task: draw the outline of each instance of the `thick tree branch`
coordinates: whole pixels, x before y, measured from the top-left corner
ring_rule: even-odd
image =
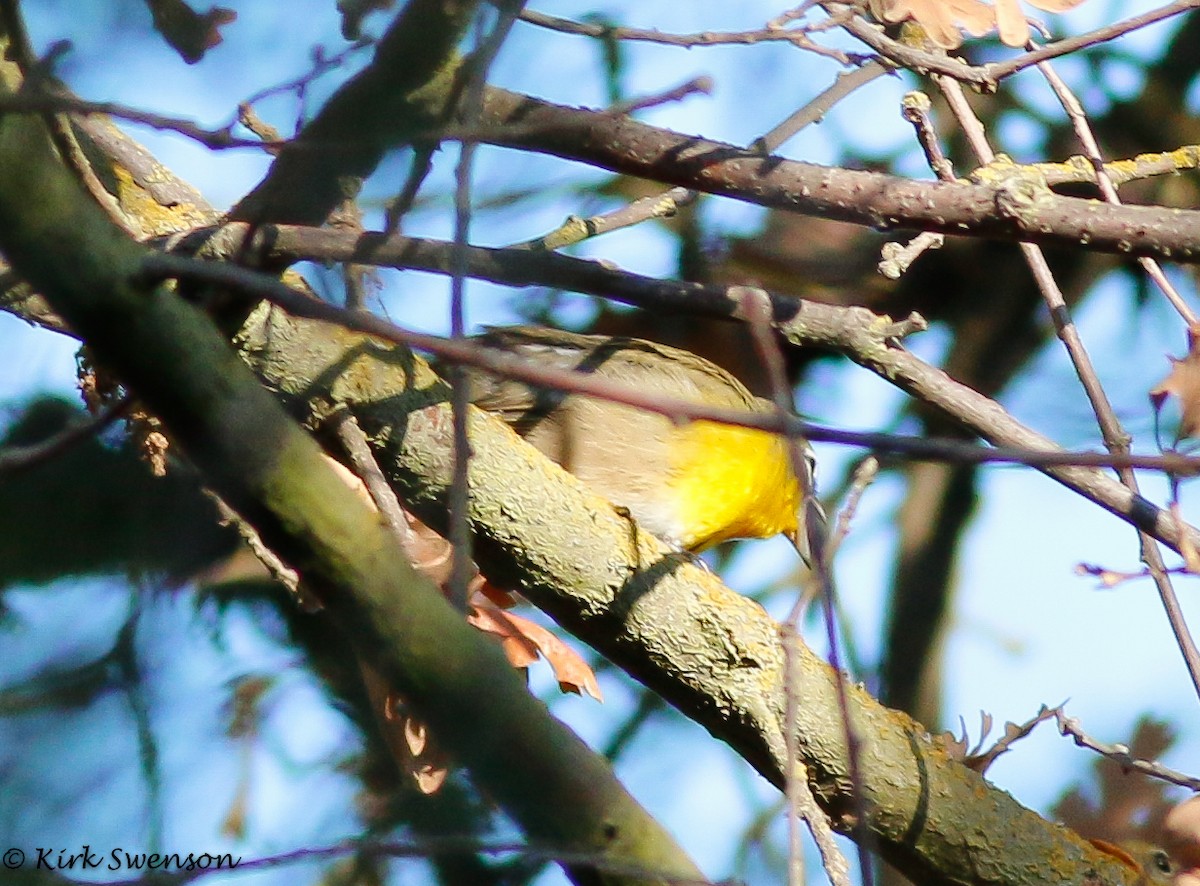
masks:
[[[165,292],[134,289],[136,249],[108,229],[92,244],[93,227],[59,211],[63,187],[44,187],[44,146],[25,143],[32,124],[11,115],[0,123],[0,229],[9,258],[67,314],[69,322],[113,360],[165,419],[191,453],[292,558],[328,579],[333,609],[365,635],[377,637],[374,652],[389,678],[407,689],[414,681],[407,662],[391,658],[406,625],[429,608],[437,642],[413,654],[435,655],[442,668],[453,629],[424,590],[414,590],[379,529],[346,500],[344,513],[326,514],[344,496],[310,457],[312,449],[239,374],[222,343],[198,314]],[[484,566],[498,579],[520,584],[537,603],[732,745],[778,785],[785,770],[783,653],[774,624],[758,606],[724,588],[715,577],[659,545],[491,420],[471,415],[473,516]],[[886,856],[924,882],[1130,882],[1132,873],[1060,828],[1049,824],[953,761],[914,723],[851,688],[856,730],[863,739],[864,778],[873,831]],[[256,370],[297,409],[316,420],[332,405],[345,403],[376,442],[381,462],[414,507],[442,525],[449,478],[449,419],[444,390],[412,356],[359,334],[263,309],[240,343]],[[811,654],[801,651],[797,743],[818,795],[844,827],[853,808],[833,674]],[[795,338],[820,341],[853,315],[860,322],[847,340],[867,366],[936,392],[936,369],[912,365],[881,331],[879,319],[867,313],[822,317],[807,305],[776,303],[776,321]],[[510,775],[525,779],[530,752],[520,738],[472,734],[484,746],[464,749],[463,760],[517,751]],[[484,669],[486,687],[455,684],[465,706],[480,706],[505,680]],[[379,608],[359,610],[341,593],[362,585]],[[726,293],[679,290],[676,296],[718,307]],[[762,188],[764,158],[739,152],[757,171],[742,183]],[[528,698],[505,712],[509,721],[527,720]],[[418,681],[413,696],[434,703],[434,685]],[[77,250],[67,262],[50,254],[47,243]],[[446,720],[447,735],[454,735],[453,716],[472,717],[458,707]],[[684,163],[686,175],[704,179],[702,165]],[[347,551],[323,540],[354,538]],[[264,500],[294,520],[283,525]],[[396,611],[394,593],[404,594],[404,611]],[[837,202],[835,187],[816,201]],[[968,404],[980,416],[995,405]],[[70,210],[85,215],[75,191]],[[557,801],[539,795],[538,804],[555,808]],[[39,187],[39,200],[24,199],[32,186]],[[447,679],[467,681],[456,667]]]
[[[444,123],[453,111],[460,90],[457,46],[478,4],[477,0],[410,0],[378,43],[373,62],[343,85],[327,102],[300,134],[282,148],[267,177],[230,212],[232,218],[254,222],[269,221],[320,224],[344,201],[357,195],[362,180],[372,173],[386,151],[403,146],[417,134]]]
[[[988,184],[924,182],[878,173],[831,168],[769,155],[695,136],[688,136],[603,112],[562,106],[490,87],[486,92],[482,129],[469,135],[492,144],[549,154],[622,173],[782,210],[840,220],[884,230],[903,228],[1079,248],[1084,245],[1097,251],[1186,262],[1200,261],[1200,211],[1141,206],[1108,206],[1100,202],[1056,195],[1040,178],[1022,173],[1020,167],[988,176]]]
[[[778,785],[784,772],[783,653],[774,622],[756,605],[723,587],[713,575],[660,548],[651,537],[631,535],[629,522],[495,423],[477,415],[472,418],[474,527],[481,542],[480,557],[491,575],[521,587],[544,609],[727,741]],[[1086,872],[1103,871],[1101,879],[1117,883],[1128,873],[1085,844],[1022,808],[943,754],[912,721],[883,708],[860,691],[851,690],[857,729],[866,738],[864,784],[875,816],[870,824],[884,853],[900,867],[931,882],[963,882],[961,872],[991,868],[973,882],[1062,882],[1064,870],[1047,859],[1065,859],[1066,880],[1080,882]],[[442,503],[449,481],[449,411],[420,364],[405,354],[339,328],[275,313],[243,341],[244,350],[264,377],[299,408],[315,417],[344,401],[376,443],[382,464],[414,508],[444,523]],[[798,655],[801,705],[797,744],[818,796],[839,820],[852,806],[833,676],[822,662],[803,649]],[[314,499],[330,492],[317,482]],[[104,274],[122,263],[103,262]],[[83,280],[90,293],[97,281]],[[209,363],[202,350],[194,358]]]
[[[756,604],[731,591],[687,556],[669,552],[494,420],[472,414],[471,519],[481,566],[493,581],[517,588],[555,619],[728,743],[777,786],[784,785],[784,653],[775,622]],[[863,741],[863,779],[873,837],[889,860],[924,883],[1042,882],[1126,881],[1130,874],[1064,830],[1036,816],[950,758],[911,719],[881,706],[858,687],[848,687],[856,732]],[[240,348],[263,379],[301,413],[314,417],[334,405],[349,408],[374,444],[381,465],[410,508],[437,528],[446,526],[445,502],[451,479],[449,408],[423,400],[423,363],[362,334],[261,306],[244,331]],[[798,748],[819,799],[844,830],[854,807],[833,673],[807,649],[798,650]]]
[[[528,693],[497,647],[465,624],[430,582],[416,574],[388,530],[326,465],[319,448],[258,384],[209,319],[173,292],[136,283],[145,249],[135,244],[89,199],[57,159],[41,121],[21,114],[0,117],[0,247],[20,274],[44,294],[98,357],[155,412],[220,495],[235,507],[288,562],[323,589],[323,602],[366,657],[408,700],[452,751],[534,840],[593,857],[601,870],[606,859],[637,867],[644,876],[599,877],[590,865],[568,866],[577,880],[591,882],[695,881],[703,876],[655,821],[622,788],[607,765]],[[428,373],[418,394],[435,412],[445,400],[440,384]]]
[[[1192,263],[1200,261],[1200,211],[1148,206],[1117,206],[1054,194],[1040,168],[1003,164],[976,172],[973,183],[916,181],[884,174],[820,166],[654,127],[613,112],[565,107],[489,86],[480,127],[465,131],[440,128],[453,112],[461,86],[462,60],[453,52],[462,20],[435,15],[444,43],[422,41],[424,68],[413,65],[403,22],[430,14],[423,4],[442,7],[433,0],[414,0],[381,43],[374,63],[342,87],[298,137],[286,143],[267,177],[229,213],[234,220],[318,225],[359,188],[388,150],[441,137],[462,138],[554,155],[618,172],[782,210],[840,220],[881,229],[917,229],[948,234],[1087,248],[1102,252]],[[57,100],[34,97],[26,102],[32,110]],[[1184,167],[1192,161],[1187,147],[1179,154]]]
[[[889,319],[862,308],[821,304],[770,292],[776,328],[796,346],[837,350],[923,402],[937,407],[953,420],[996,446],[1047,452],[1061,451],[1053,441],[1015,420],[1001,405],[915,356],[892,339]],[[726,318],[737,318],[741,303],[729,287],[650,278],[616,269],[609,265],[558,254],[516,249],[466,247],[463,253],[469,275],[513,286],[544,285],[574,290],[664,312],[684,311]],[[453,244],[422,239],[272,225],[256,232],[252,253],[266,249],[264,257],[289,261],[302,259],[376,264],[450,274]],[[1126,488],[1101,469],[1080,466],[1042,465],[1040,471],[1178,551],[1180,542],[1179,525],[1169,513]],[[231,228],[226,240],[237,252],[246,229]],[[1200,533],[1189,527],[1192,543],[1200,546]]]

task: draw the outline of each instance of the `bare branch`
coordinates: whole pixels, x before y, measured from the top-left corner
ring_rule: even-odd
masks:
[[[1183,533],[1200,542],[1200,531],[1178,524],[1173,516],[1091,467],[1074,466],[1080,463],[1196,470],[1196,460],[1177,455],[1149,457],[1125,454],[1065,453],[1051,441],[1014,421],[999,405],[879,338],[879,319],[864,309],[844,309],[804,302],[804,324],[779,320],[779,328],[792,341],[806,335],[826,346],[839,340],[850,356],[909,391],[950,412],[957,420],[987,437],[1030,447],[1026,450],[963,448],[954,457],[970,464],[997,461],[1032,463],[1065,485],[1176,549]],[[497,374],[521,379],[545,387],[591,394],[679,418],[698,418],[802,436],[814,441],[838,442],[913,455],[947,457],[955,442],[831,430],[770,414],[751,415],[633,391],[590,377],[530,365],[512,355],[479,349],[468,342],[455,342],[402,329],[364,312],[348,312],[297,292],[270,277],[223,263],[197,261],[168,255],[152,255],[143,260],[143,271],[152,278],[171,277],[218,283],[276,303],[297,316],[323,320],[423,350]]]
[[[554,251],[590,238],[645,222],[652,219],[673,217],[680,208],[694,202],[698,193],[682,188],[674,188],[659,194],[641,198],[615,211],[583,219],[575,216],[569,217],[556,229],[540,237],[517,244],[510,248],[540,251]]]
[[[1115,185],[1107,170],[1097,141],[1088,122],[1082,106],[1075,95],[1048,62],[1042,62],[1037,66],[1059,100],[1071,121],[1077,137],[1083,147],[1093,175],[1093,179],[1100,189],[1105,201],[1113,205],[1122,204]],[[1196,325],[1198,319],[1196,314],[1169,281],[1159,263],[1153,258],[1143,257],[1138,259],[1139,263],[1188,326]]]
[[[623,117],[557,105],[491,87],[486,91],[483,131],[470,134],[492,144],[550,154],[618,172],[782,210],[867,225],[877,229],[911,228],[957,235],[1060,245],[1133,256],[1143,255],[1190,263],[1200,261],[1200,211],[1140,206],[1104,206],[1088,200],[1056,195],[1042,182],[1023,177],[998,178],[991,187],[959,182],[928,183],[866,171],[836,169],[761,154],[725,143],[676,133]]]
[[[145,125],[157,130],[174,132],[184,135],[213,150],[240,148],[279,148],[285,142],[267,142],[258,138],[241,138],[232,135],[233,122],[217,129],[204,128],[188,119],[150,112],[115,102],[91,101],[65,94],[22,93],[0,96],[0,111],[9,112],[67,113],[90,115],[106,115]]]
[[[31,468],[53,459],[84,440],[100,433],[128,411],[134,400],[128,395],[104,409],[99,414],[65,428],[51,437],[36,444],[24,446],[11,446],[0,448],[0,474],[11,473]]]
[[[785,29],[777,27],[768,27],[750,31],[732,32],[704,32],[692,34],[673,34],[660,31],[577,22],[526,9],[520,17],[525,21],[554,31],[596,38],[648,42],[684,48],[732,44],[749,45],[764,42],[787,42],[793,45],[834,59],[845,64],[853,63],[856,59],[851,54],[821,46],[813,42],[804,29]]]
[[[1107,449],[1115,453],[1128,453],[1131,439],[1120,423],[1073,321],[1064,297],[1040,248],[1033,243],[1021,242],[1020,248],[1048,307],[1055,329],[1069,356],[1093,410]],[[1189,630],[1157,545],[1149,532],[1139,528],[1138,536],[1143,558],[1151,572],[1173,632],[1197,694],[1200,695],[1200,652]],[[980,161],[988,165],[996,159],[980,123],[973,113],[958,81],[935,77]],[[1132,469],[1122,468],[1117,470],[1122,482],[1134,496],[1140,494],[1137,478]],[[1185,555],[1196,546],[1183,534],[1178,550]]]
[[[1078,36],[1064,39],[1033,50],[1006,62],[985,66],[985,70],[997,81],[1004,79],[1024,69],[1059,56],[1067,55],[1088,47],[1111,41],[1128,33],[1165,20],[1200,6],[1200,0],[1178,0],[1163,6],[1113,24],[1102,27]]]
[[[1076,718],[1066,716],[1061,707],[1055,710],[1056,719],[1061,734],[1072,738],[1076,745],[1089,749],[1113,761],[1127,771],[1134,771],[1155,778],[1183,786],[1195,791],[1200,791],[1200,779],[1175,771],[1156,762],[1139,759],[1132,756],[1128,747],[1121,744],[1105,744],[1087,735]]]

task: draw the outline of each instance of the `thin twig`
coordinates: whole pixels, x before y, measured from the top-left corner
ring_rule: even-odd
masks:
[[[509,248],[539,251],[554,251],[590,238],[635,225],[651,219],[674,217],[680,208],[691,204],[698,196],[698,192],[682,188],[673,188],[659,194],[640,198],[616,210],[584,219],[571,215],[557,228],[539,237],[513,245]]]
[[[363,37],[331,56],[326,56],[320,46],[313,54],[313,64],[308,71],[290,80],[264,88],[245,99],[240,104],[253,105],[264,99],[282,94],[304,90],[323,74],[342,66],[352,55],[372,46],[375,41],[369,38]]]
[[[803,438],[789,434],[789,458],[792,471],[800,487],[800,529],[806,537],[793,539],[798,551],[808,560],[820,585],[823,596],[832,597],[834,592],[827,542],[827,520],[816,493],[815,464],[810,446]],[[795,417],[790,389],[787,383],[784,357],[771,322],[772,308],[769,295],[762,289],[740,286],[734,288],[739,304],[738,317],[747,323],[759,358],[769,379],[777,414],[785,423]],[[836,647],[830,646],[831,664],[837,672]]]
[[[238,123],[268,145],[281,143],[284,139],[278,129],[260,118],[251,104],[243,102],[238,104],[237,119]],[[267,152],[276,155],[280,150],[276,147],[268,147]]]
[[[1120,744],[1108,744],[1100,742],[1086,734],[1077,718],[1069,717],[1059,708],[1055,713],[1060,733],[1073,739],[1076,745],[1096,752],[1122,767],[1126,771],[1134,771],[1147,776],[1182,786],[1194,791],[1200,791],[1200,779],[1178,772],[1153,761],[1149,761],[1134,757],[1127,746]]]
[[[1151,572],[1146,566],[1135,572],[1119,571],[1097,564],[1081,562],[1076,564],[1073,570],[1075,574],[1095,577],[1099,583],[1099,587],[1103,589],[1112,589],[1125,582],[1151,577]],[[1187,566],[1180,566],[1163,570],[1169,574],[1180,575],[1190,575]]]
[[[833,531],[829,535],[827,559],[832,563],[842,543],[848,535],[860,501],[866,490],[876,479],[879,469],[879,460],[873,455],[862,459],[853,472],[849,487],[845,494],[844,503],[838,512]],[[845,627],[848,623],[839,596],[835,594],[833,599],[836,622],[845,628],[842,632],[842,640],[848,673],[862,675],[864,671],[861,656],[858,655],[852,631]],[[821,588],[812,582],[808,582],[796,599],[785,621],[788,625],[798,625]],[[839,496],[835,496],[826,500],[836,501]]]
[[[436,150],[437,144],[415,144],[408,174],[398,195],[386,204],[383,230],[388,234],[397,233],[400,229],[401,219],[411,210],[421,186],[433,170],[432,158]]]
[[[88,100],[57,90],[52,93],[21,93],[0,97],[0,111],[49,113],[56,114],[105,115],[144,125],[160,131],[171,131],[192,139],[212,150],[251,148],[275,153],[287,143],[288,139],[268,140],[258,138],[248,139],[235,136],[231,133],[239,121],[237,113],[226,125],[216,128],[205,128],[185,118],[155,113],[116,102]],[[238,105],[250,106],[267,96],[304,88],[319,75],[342,64],[349,55],[369,45],[367,41],[361,41],[328,59],[318,59],[311,71],[289,82],[260,91]]]
[[[901,108],[902,117],[913,126],[929,166],[940,181],[955,181],[953,165],[943,151],[930,115],[931,102],[927,94],[921,91],[912,91],[903,96]]]
[[[1000,82],[1018,72],[1047,60],[1115,39],[1125,34],[1164,20],[1200,6],[1200,0],[1178,0],[1151,11],[1083,34],[1046,45],[1033,52],[1024,53],[1008,61],[976,67],[946,55],[915,48],[887,37],[880,27],[856,15],[845,19],[842,25],[846,30],[879,54],[899,67],[919,73],[939,74],[977,87],[986,92],[994,92]],[[821,3],[827,10],[835,4]]]
[[[847,494],[843,505],[839,511],[833,532],[830,535],[829,543],[830,557],[835,556],[842,543],[848,537],[851,525],[857,513],[859,504],[868,487],[875,481],[879,472],[879,460],[873,456],[869,456],[860,462],[854,471],[849,492]]]
[[[1114,453],[1127,453],[1131,439],[1121,426],[1070,315],[1069,310],[1041,249],[1033,243],[1021,243],[1020,248],[1048,308],[1057,333],[1069,356],[1091,405],[1107,449]],[[1200,653],[1188,629],[1155,542],[1148,533],[1139,529],[1139,539],[1144,560],[1154,576],[1166,612],[1196,692],[1200,697]],[[943,77],[935,77],[980,162],[990,164],[996,159],[981,125],[971,109],[959,82]],[[1122,468],[1117,470],[1121,481],[1133,495],[1140,495],[1136,476],[1130,468]]]
[[[766,154],[773,153],[807,126],[820,121],[836,104],[856,90],[882,76],[893,72],[893,68],[877,60],[871,60],[848,72],[839,72],[833,84],[795,111],[765,134],[751,143],[751,148]]]
[[[1048,62],[1040,62],[1037,67],[1061,103],[1084,150],[1084,155],[1091,164],[1095,181],[1107,203],[1121,206],[1121,201],[1114,183],[1108,173],[1096,138],[1087,120],[1083,107],[1076,96]],[[1141,257],[1137,261],[1190,328],[1197,323],[1198,317],[1167,278],[1161,266],[1155,258]]]
[[[467,428],[470,391],[468,379],[461,366],[453,365],[449,372],[452,395],[453,437],[453,471],[449,497],[450,516],[449,537],[453,551],[452,571],[448,587],[450,601],[464,612],[468,611],[472,570],[472,540],[469,518],[470,497],[469,480],[470,445]],[[471,179],[474,157],[478,144],[466,138],[460,144],[459,160],[455,173],[455,217],[452,261],[450,321],[452,340],[465,338],[465,285],[467,277],[467,262],[465,251],[468,244],[471,215]],[[468,130],[476,125],[482,113],[483,95],[488,70],[521,11],[525,0],[509,0],[497,5],[498,18],[490,34],[479,42],[470,61],[470,77],[463,100],[461,119]]]
[[[920,91],[912,91],[905,95],[902,101],[902,117],[912,124],[929,166],[940,181],[954,181],[955,177],[952,163],[943,151],[930,115],[931,103],[927,94]],[[881,250],[881,260],[878,266],[879,273],[889,279],[899,279],[919,256],[931,249],[940,249],[944,243],[944,234],[924,231],[903,245],[892,242],[885,244]]]
[[[877,266],[878,272],[887,279],[895,280],[900,278],[916,260],[927,251],[939,249],[944,245],[945,235],[938,233],[922,232],[904,244],[893,242],[884,243],[880,251],[880,260]]]
[[[292,594],[304,611],[316,611],[320,609],[319,604],[305,598],[299,573],[287,565],[270,549],[262,541],[256,530],[248,523],[214,491],[207,489],[204,491],[217,507],[222,524],[233,526],[251,551],[271,576]]]
[[[115,198],[102,184],[76,138],[69,118],[60,111],[47,109],[43,115],[46,126],[56,147],[66,164],[93,199],[117,225],[132,236],[140,237],[144,232],[120,211]],[[0,14],[3,29],[8,37],[6,50],[16,63],[24,78],[18,96],[43,97],[66,93],[60,83],[52,77],[52,65],[36,58],[17,0],[0,0]],[[57,51],[52,47],[48,56]]]
[[[572,215],[558,228],[540,237],[510,247],[540,250],[555,250],[613,231],[638,224],[646,220],[673,216],[681,207],[689,205],[698,198],[699,192],[680,187],[676,187],[652,196],[641,198],[615,211],[582,219]],[[891,70],[888,66],[872,60],[850,73],[839,73],[835,83],[752,143],[751,148],[765,154],[771,154],[810,124],[817,122],[839,101],[857,89]]]
[[[132,396],[127,395],[106,408],[102,412],[83,421],[69,425],[46,439],[34,444],[19,446],[10,446],[0,449],[0,474],[9,474],[28,469],[58,457],[79,443],[100,433],[127,412],[133,401]]]
[[[85,100],[74,96],[59,93],[48,95],[19,93],[0,97],[0,112],[70,113],[88,115],[106,115],[145,125],[157,130],[170,131],[186,136],[213,150],[240,148],[264,149],[281,147],[285,142],[275,143],[265,142],[257,138],[240,138],[232,135],[233,122],[216,129],[207,129],[187,119],[145,111],[115,102]]]
[[[1022,724],[1007,722],[1002,735],[988,747],[984,748],[984,743],[990,734],[993,722],[991,715],[981,711],[981,728],[979,738],[974,747],[969,749],[967,743],[967,729],[960,716],[962,727],[962,739],[952,739],[952,744],[961,747],[961,762],[969,768],[983,775],[998,758],[1011,751],[1017,743],[1027,738],[1040,724],[1061,713],[1062,705],[1052,709],[1043,704],[1038,713]]]
[[[600,39],[646,42],[685,48],[735,44],[748,45],[766,42],[787,42],[793,45],[836,60],[844,64],[851,64],[857,59],[854,55],[814,43],[803,29],[764,28],[738,32],[721,32],[707,31],[690,34],[677,34],[648,29],[620,27],[597,23],[582,23],[526,9],[520,16],[525,22],[564,33]]]
[[[275,869],[297,864],[330,860],[351,854],[367,858],[410,858],[425,859],[466,855],[514,855],[528,859],[559,863],[564,866],[612,875],[612,879],[666,883],[670,886],[713,886],[711,881],[682,878],[627,862],[611,853],[569,851],[515,841],[487,841],[471,836],[442,836],[410,841],[348,840],[325,847],[305,848],[256,858],[244,859],[229,853],[224,867],[249,872]],[[197,879],[197,871],[181,867],[156,873],[156,883],[185,885]],[[145,874],[135,878],[105,881],[112,886],[142,886],[145,882]],[[216,869],[224,855],[212,854],[212,869]]]
[[[365,485],[381,515],[403,545],[408,549],[411,532],[411,527],[403,509],[393,489],[389,484],[372,452],[367,438],[352,413],[343,406],[335,410],[326,421],[332,428],[357,474]]]
[[[803,547],[807,551],[825,603],[826,630],[829,638],[828,661],[837,679],[843,730],[847,744],[849,769],[856,808],[857,849],[865,883],[869,886],[869,840],[858,750],[860,744],[850,720],[839,653],[833,601],[834,587],[824,528],[811,525],[814,520],[825,521],[816,496],[811,450],[806,441],[790,434],[787,447],[792,470],[800,485],[801,500],[798,504],[803,523],[799,529],[807,535]],[[784,790],[789,802],[789,885],[797,886],[802,854],[796,820],[803,819],[820,851],[824,868],[835,886],[849,886],[847,861],[836,846],[828,816],[818,807],[807,780],[807,771],[799,761],[797,742],[793,725],[800,709],[799,678],[794,661],[795,623],[786,626],[791,633],[784,647],[789,662],[785,676],[785,714],[787,753]],[[748,325],[760,363],[766,371],[778,415],[785,419],[795,414],[791,391],[787,381],[784,357],[771,324],[771,303],[765,291],[748,287],[739,288],[740,315]],[[793,540],[800,551],[802,544],[798,535]]]
[[[1077,52],[1081,49],[1109,42],[1128,33],[1165,20],[1200,6],[1200,0],[1178,0],[1163,6],[1113,24],[1104,26],[1077,36],[1054,42],[1018,56],[1008,61],[983,66],[994,80],[999,81],[1027,68],[1057,57]]]
[[[785,27],[786,25],[803,17],[816,6],[816,0],[806,0],[795,7],[783,11],[767,22],[767,27],[772,29]]]
[[[842,26],[845,30],[896,66],[917,73],[939,74],[974,85],[984,92],[994,92],[997,87],[997,79],[984,68],[973,67],[944,53],[935,53],[913,47],[887,37],[881,26],[870,22],[857,14],[844,19]],[[829,11],[833,3],[823,2],[822,7]]]
[[[606,113],[616,115],[628,115],[645,109],[679,101],[696,94],[711,95],[714,85],[712,78],[706,75],[701,75],[692,78],[675,87],[659,92],[617,103],[605,109]]]
[[[1192,676],[1193,684],[1200,695],[1200,654],[1190,633],[1168,570],[1157,542],[1144,532],[1139,532],[1142,558],[1154,582],[1178,645]],[[1116,205],[1121,204],[1116,188],[1106,173],[1099,146],[1078,100],[1048,62],[1041,62],[1038,67],[1067,112],[1086,155],[1093,161],[1097,183],[1106,201]],[[1190,327],[1196,323],[1197,317],[1168,280],[1157,260],[1144,256],[1138,262]],[[1185,542],[1181,549],[1190,570],[1195,567],[1191,543]],[[1136,478],[1129,469],[1120,474],[1131,490],[1137,492]],[[1178,508],[1173,505],[1172,510],[1178,520]]]
[[[664,415],[676,420],[705,420],[780,433],[795,434],[812,441],[853,446],[923,460],[976,464],[1017,464],[1041,468],[1073,466],[1146,469],[1186,475],[1200,474],[1200,457],[1174,453],[1147,455],[1007,447],[987,447],[956,440],[830,429],[792,417],[784,419],[773,413],[757,413],[707,406],[690,401],[648,394],[641,390],[612,384],[591,374],[554,369],[510,354],[405,329],[374,315],[358,311],[348,311],[291,288],[267,274],[229,264],[165,254],[152,254],[143,259],[142,270],[147,280],[174,278],[218,284],[258,299],[267,300],[294,315],[335,324],[436,355],[448,361],[473,366],[499,376],[517,379],[536,386],[608,399]]]
[[[799,639],[794,625],[784,625],[781,630],[785,659],[785,741],[787,757],[785,773],[785,793],[788,809],[788,885],[797,886],[803,882],[803,855],[797,822],[804,821],[820,853],[823,867],[833,886],[850,886],[849,867],[845,856],[837,846],[828,815],[821,809],[809,783],[807,767],[800,761],[796,725],[800,702],[797,686],[800,680],[795,649]],[[867,835],[865,830],[859,833],[857,848],[863,872],[869,871],[866,843]],[[850,760],[854,759],[855,740],[846,720],[845,724]],[[844,688],[840,670],[835,672],[839,677],[838,684]],[[855,797],[862,797],[860,786],[855,788]],[[870,878],[864,872],[864,883],[869,886]]]

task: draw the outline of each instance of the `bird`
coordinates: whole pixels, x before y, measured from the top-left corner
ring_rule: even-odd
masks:
[[[464,367],[470,402],[501,419],[537,449],[632,517],[636,524],[675,549],[697,553],[732,539],[786,536],[807,561],[809,546],[805,531],[805,488],[811,489],[812,452],[806,440],[796,438],[808,484],[797,478],[788,439],[771,432],[702,420],[679,421],[665,415],[592,396],[537,387],[521,380],[497,376],[476,368]],[[517,355],[537,365],[586,373],[635,391],[755,414],[776,413],[774,404],[753,394],[728,371],[689,351],[632,337],[581,334],[545,327],[491,327],[472,338],[478,345]]]
[[[1125,839],[1115,843],[1098,839],[1088,839],[1092,845],[1121,862],[1137,873],[1137,886],[1179,886],[1178,876],[1186,871],[1165,848],[1149,841],[1138,839]]]

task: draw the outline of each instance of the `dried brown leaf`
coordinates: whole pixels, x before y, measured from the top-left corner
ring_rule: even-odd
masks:
[[[401,772],[408,776],[420,792],[430,794],[436,792],[448,777],[450,770],[450,759],[437,744],[424,722],[413,716],[402,698],[389,690],[379,673],[360,659],[360,665],[372,704],[376,708],[382,734]]]
[[[424,723],[402,712],[399,718],[401,722],[401,733],[403,737],[405,752],[403,756],[405,771],[411,776],[420,793],[433,794],[438,790],[448,777],[450,769],[448,759],[431,741],[428,730]]]
[[[995,10],[980,0],[876,0],[872,5],[873,14],[882,21],[896,23],[907,20],[914,21],[924,29],[931,42],[943,49],[954,49],[962,44],[961,28],[976,36],[981,36],[995,27]]]
[[[428,765],[423,765],[411,770],[411,774],[419,791],[424,794],[431,795],[437,792],[445,781],[449,774],[449,769],[445,767],[439,767]]]
[[[492,603],[502,609],[509,609],[515,606],[519,601],[518,596],[493,584],[485,579],[477,587],[473,588],[474,592],[480,594]]]
[[[1082,4],[1085,0],[1026,0],[1029,5],[1041,10],[1053,13],[1059,13],[1068,11]]]
[[[245,838],[248,814],[249,794],[248,780],[244,772],[239,778],[236,792],[228,810],[221,823],[220,830],[221,834],[229,839],[240,840]]]
[[[1200,430],[1200,336],[1194,327],[1188,332],[1189,348],[1188,354],[1183,358],[1168,357],[1172,365],[1169,374],[1149,391],[1149,397],[1156,411],[1160,411],[1167,400],[1173,397],[1178,401],[1180,423],[1175,436],[1175,444],[1184,439],[1197,437]]]
[[[529,637],[524,629],[533,625],[527,621],[490,605],[480,603],[471,607],[467,617],[467,622],[480,631],[493,635],[500,639],[502,648],[511,665],[516,668],[526,668],[538,659],[539,655],[538,645]],[[525,623],[519,626],[518,621]]]
[[[1006,45],[1018,48],[1024,46],[1030,38],[1029,26],[1017,0],[996,0],[995,12],[997,29],[1002,42]]]
[[[1030,37],[1030,30],[1018,0],[996,0],[994,7],[979,0],[872,0],[871,9],[876,18],[888,22],[913,21],[922,27],[933,44],[943,49],[953,49],[961,45],[963,29],[974,36],[980,36],[997,29],[1001,39],[1006,45],[1018,48],[1025,46]],[[1049,12],[1062,12],[1079,5],[1085,0],[1027,0],[1031,6]]]
[[[960,761],[966,757],[969,749],[969,740],[966,731],[965,724],[963,724],[963,733],[961,737],[957,737],[951,732],[947,731],[943,733],[938,737],[941,745],[951,759]]]
[[[424,752],[429,744],[427,727],[421,722],[405,716],[401,713],[392,715],[402,722],[402,733],[408,752],[414,756],[418,756]]]
[[[529,620],[505,611],[517,601],[512,595],[490,584],[475,568],[468,587],[472,603],[467,618],[467,622],[479,630],[497,637],[508,660],[515,668],[526,668],[542,656],[551,666],[562,691],[588,694],[599,701],[603,699],[593,671],[574,650],[547,630]],[[409,713],[403,698],[390,691],[380,675],[360,659],[365,684],[377,712],[383,734],[400,768],[423,794],[432,794],[438,791],[450,773],[450,760],[440,749],[424,723]],[[410,561],[417,570],[438,584],[444,594],[448,595],[453,563],[453,548],[446,539],[405,510],[400,540]],[[327,456],[328,465],[374,510],[379,510],[365,483],[345,465]]]
[[[155,28],[187,63],[194,64],[202,59],[207,50],[222,42],[221,27],[234,21],[238,15],[233,10],[217,6],[204,13],[197,13],[183,0],[146,0],[152,15]]]
[[[998,739],[988,750],[982,750],[978,747],[961,762],[982,775],[998,757],[1009,751],[1016,742],[1028,736],[1040,723],[1053,718],[1059,709],[1043,706],[1036,716],[1022,724],[1006,722],[1004,738]],[[980,740],[981,745],[991,727],[991,715],[984,714],[984,730]]]
[[[585,693],[601,701],[601,694],[593,672],[576,652],[547,630],[524,618],[502,611],[516,604],[515,596],[489,583],[476,569],[470,581],[472,606],[467,621],[479,630],[499,637],[505,653],[513,667],[524,668],[536,661],[540,653],[551,666],[563,691]],[[410,513],[405,512],[408,526],[402,542],[413,566],[439,584],[444,594],[448,593],[448,583],[452,570],[452,548],[447,540]],[[341,463],[327,457],[332,468],[375,510],[375,505],[363,481]]]
[[[232,738],[253,738],[257,736],[262,717],[260,705],[263,698],[275,683],[274,678],[262,676],[248,676],[236,681],[229,707],[230,719],[226,734]]]
[[[505,654],[514,667],[526,667],[536,661],[539,652],[551,667],[562,691],[588,695],[601,702],[602,694],[592,670],[577,652],[546,629],[527,619],[502,610],[478,598],[466,620],[476,628],[499,637]]]

